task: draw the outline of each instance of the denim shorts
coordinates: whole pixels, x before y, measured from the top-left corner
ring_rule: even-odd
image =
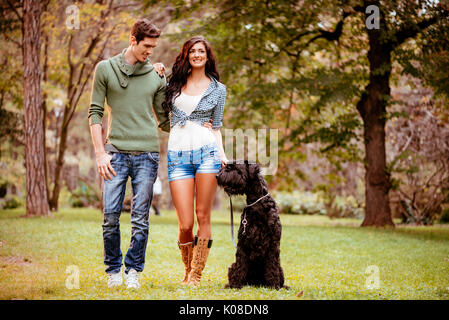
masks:
[[[195,178],[196,173],[218,173],[221,167],[220,154],[216,142],[210,144],[202,146],[203,147],[193,150],[179,151],[167,150],[168,174],[168,180],[171,181],[181,179]]]

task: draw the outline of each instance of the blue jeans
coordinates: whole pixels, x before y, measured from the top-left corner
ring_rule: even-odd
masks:
[[[125,153],[114,152],[109,154],[112,154],[111,164],[116,173],[116,177],[111,174],[113,180],[105,180],[103,192],[104,218],[102,226],[103,230],[104,250],[104,264],[107,266],[106,273],[116,273],[120,271],[122,266],[122,254],[120,246],[120,225],[119,220],[123,205],[128,177],[131,177],[131,182],[133,193],[133,198],[131,212],[131,225],[132,225],[130,246],[125,257],[125,273],[134,268],[137,272],[143,271],[145,259],[145,253],[147,244],[149,228],[149,211],[153,195],[153,185],[156,179],[159,161],[159,153],[155,152],[143,153],[139,155],[133,155]]]

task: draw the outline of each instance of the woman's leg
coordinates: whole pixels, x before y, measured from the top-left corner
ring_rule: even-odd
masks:
[[[169,182],[170,189],[173,202],[177,214],[179,231],[178,232],[178,241],[181,243],[185,243],[193,241],[194,209],[194,190],[195,186],[193,177],[192,178],[184,179],[174,180]]]
[[[211,209],[217,185],[215,173],[198,173],[195,175],[196,197],[196,204],[197,226],[198,226],[197,233],[198,238],[193,249],[193,252],[191,266],[191,270],[188,276],[188,284],[192,285],[196,287],[200,285],[203,268],[204,270],[212,243],[211,234]]]
[[[177,213],[178,221],[178,245],[185,270],[184,278],[180,284],[186,285],[188,281],[188,276],[191,270],[191,263],[193,255],[193,244],[194,206],[194,179],[191,178],[175,180],[169,182],[172,199]]]
[[[217,187],[216,173],[197,173],[195,177],[196,193],[196,208],[197,224],[198,228],[197,233],[198,237],[202,238],[211,239],[211,211]]]

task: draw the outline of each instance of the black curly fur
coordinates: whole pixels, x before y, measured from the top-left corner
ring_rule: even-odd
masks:
[[[236,254],[236,261],[228,268],[228,281],[227,288],[241,288],[246,285],[268,287],[278,289],[285,287],[283,270],[280,264],[280,242],[282,229],[278,212],[278,208],[273,198],[269,195],[253,205],[245,208],[241,216],[241,221],[246,216],[247,223],[245,231],[241,222],[238,234],[238,242]],[[225,192],[229,195],[245,194],[247,199],[247,206],[268,193],[268,186],[260,172],[259,165],[246,163],[238,164],[231,163],[223,167],[217,175],[218,185],[224,188]]]

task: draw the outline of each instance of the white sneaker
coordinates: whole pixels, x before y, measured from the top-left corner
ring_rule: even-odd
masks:
[[[109,273],[108,276],[109,276],[108,285],[109,288],[121,286],[123,282],[122,277],[122,271],[120,270],[119,272],[115,273]]]
[[[127,287],[128,289],[132,288],[136,289],[140,288],[140,285],[138,279],[138,272],[134,269],[130,269],[127,275],[125,272],[125,282],[127,285]]]

